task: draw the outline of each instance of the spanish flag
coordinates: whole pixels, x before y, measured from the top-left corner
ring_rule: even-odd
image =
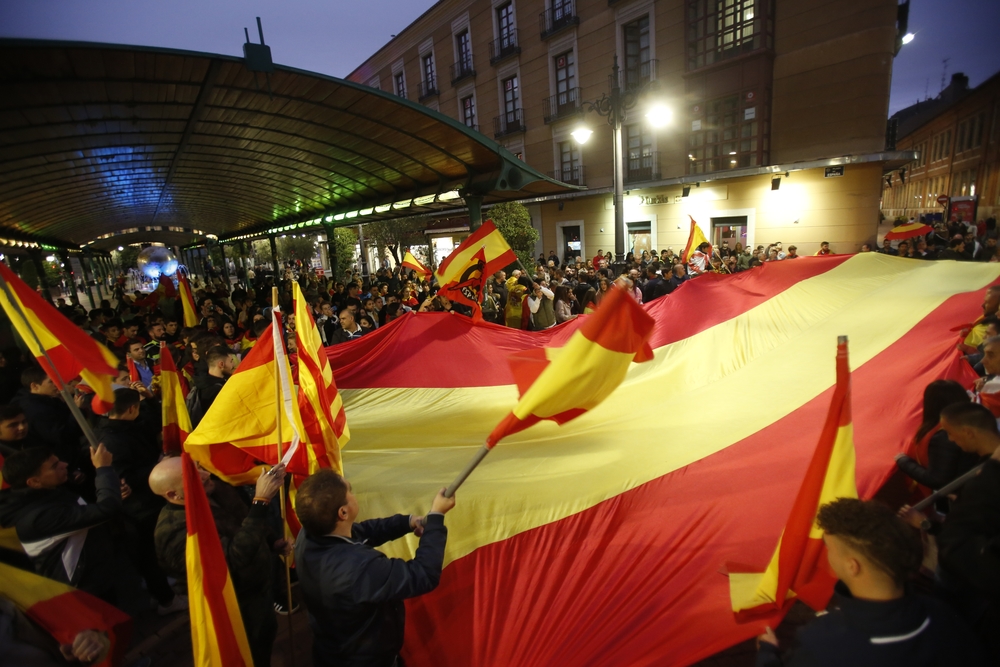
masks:
[[[17,332],[41,366],[56,385],[61,388],[65,382],[81,376],[84,383],[91,387],[96,395],[95,404],[107,411],[114,402],[112,379],[117,376],[118,360],[110,350],[85,334],[15,275],[7,265],[0,262],[0,280],[5,286],[0,292],[0,304]]]
[[[308,446],[301,450],[308,456],[308,473],[311,474],[320,468],[332,468],[342,475],[343,471],[340,451],[350,439],[344,408],[327,356],[310,308],[298,283],[293,283],[293,296],[296,321],[296,343],[298,348],[299,378],[298,405]]]
[[[172,280],[162,273],[159,276],[157,288],[152,292],[146,296],[135,301],[133,305],[141,307],[148,306],[155,307],[161,298],[177,298],[177,291]]]
[[[126,363],[129,374],[130,382],[135,383],[141,380],[139,372],[133,360],[130,356],[126,356]]]
[[[206,493],[193,460],[187,453],[182,453],[183,479],[187,535],[186,556],[190,622],[195,667],[252,667],[253,663],[247,638],[233,585]]]
[[[282,452],[288,471],[294,474],[309,475],[308,467],[298,458],[293,462],[288,456],[294,456],[303,428],[291,387],[291,371],[284,353],[280,324],[273,320],[226,383],[205,415],[185,442],[185,449],[195,461],[230,484],[254,483],[261,472],[259,466],[265,463],[272,466],[279,462],[277,443],[279,406],[276,387],[282,387],[281,431],[282,437]]]
[[[463,241],[441,264],[435,274],[442,293],[450,299],[465,303],[478,311],[486,279],[492,274],[517,261],[516,255],[491,220],[486,220],[481,227]]]
[[[422,280],[429,280],[432,274],[431,270],[414,257],[414,255],[408,250],[407,250],[400,265],[414,270],[421,276]]]
[[[692,254],[697,251],[698,247],[703,243],[709,242],[703,231],[693,217],[689,215],[690,221],[690,228],[688,240],[681,257],[682,262],[686,265],[690,259]],[[710,251],[709,256],[712,256]]]
[[[835,579],[828,571],[822,530],[814,523],[819,507],[841,497],[858,498],[855,477],[855,455],[851,409],[851,378],[846,337],[842,337],[838,343],[836,360],[837,380],[829,410],[816,448],[782,534],[765,573],[738,573],[739,566],[730,567],[730,594],[733,611],[739,613],[765,612],[783,608],[794,595],[817,611],[824,609],[832,594]]]
[[[561,425],[595,407],[611,394],[623,381],[631,363],[652,360],[653,354],[648,342],[653,332],[655,321],[623,290],[616,286],[561,348],[534,348],[510,356],[510,364],[521,397],[513,411],[488,435],[486,446],[491,448],[504,437],[521,431],[544,419],[551,420]]]
[[[181,452],[185,441],[192,430],[190,418],[185,400],[187,394],[186,383],[182,375],[178,371],[172,356],[165,342],[161,341],[160,352],[160,362],[161,372],[160,377],[162,420],[163,451],[168,454],[177,454]]]
[[[129,645],[132,627],[131,618],[123,612],[96,597],[67,585],[0,562],[0,596],[9,600],[32,621],[55,639],[61,645],[72,645],[78,633],[89,629],[105,635],[104,649],[98,659],[87,664],[102,667],[109,667],[120,664]]]
[[[183,325],[186,327],[198,327],[199,319],[195,305],[192,289],[186,277],[179,272],[177,273],[180,299],[182,305],[183,317]]]

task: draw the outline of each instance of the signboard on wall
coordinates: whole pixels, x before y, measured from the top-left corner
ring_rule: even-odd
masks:
[[[826,167],[824,173],[824,178],[841,177],[844,175],[845,167],[841,165],[837,166]]]
[[[976,207],[977,205],[976,196],[970,197],[954,197],[950,199],[948,221],[955,221],[960,219],[964,222],[970,222],[974,223],[976,219]]]

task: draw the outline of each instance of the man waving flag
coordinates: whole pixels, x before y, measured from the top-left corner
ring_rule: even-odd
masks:
[[[433,272],[426,266],[418,260],[415,257],[409,250],[407,250],[402,260],[401,265],[416,271],[418,275],[420,275],[422,280],[429,280]]]

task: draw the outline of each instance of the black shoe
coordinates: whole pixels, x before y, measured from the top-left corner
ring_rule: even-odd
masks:
[[[300,605],[296,602],[289,613],[287,606],[287,602],[275,602],[274,605],[275,612],[280,615],[285,616],[296,613],[300,609]]]

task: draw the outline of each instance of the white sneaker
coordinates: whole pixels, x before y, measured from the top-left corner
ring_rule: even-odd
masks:
[[[160,616],[164,616],[188,609],[188,597],[184,595],[175,595],[173,601],[168,605],[158,605],[157,611]]]

